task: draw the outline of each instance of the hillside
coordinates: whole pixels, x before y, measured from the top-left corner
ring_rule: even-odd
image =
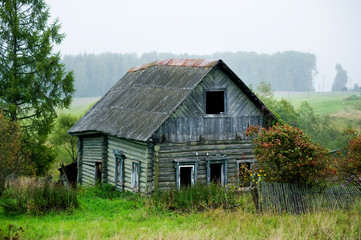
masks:
[[[323,116],[328,115],[332,121],[331,124],[335,127],[341,130],[348,127],[360,128],[361,124],[361,97],[359,92],[325,92],[327,93],[319,92],[275,92],[275,98],[279,100],[283,98],[289,101],[297,108],[303,101],[307,101],[311,105],[314,110],[316,115]]]

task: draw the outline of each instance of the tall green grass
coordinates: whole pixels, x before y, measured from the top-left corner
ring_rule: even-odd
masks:
[[[196,211],[200,211],[219,208],[227,209],[231,209],[240,206],[240,196],[238,192],[233,189],[227,189],[216,184],[211,183],[209,186],[202,184],[196,184],[192,187],[187,187],[179,189],[181,190],[171,189],[157,192],[148,198],[148,205],[151,209],[164,210],[170,210],[187,212]]]
[[[55,212],[39,217],[31,215],[7,216],[0,207],[0,229],[5,230],[11,224],[17,229],[21,227],[25,231],[20,233],[22,239],[126,239],[318,239],[361,239],[361,204],[355,205],[352,209],[346,210],[318,211],[314,213],[298,214],[299,215],[289,214],[278,215],[270,214],[256,214],[254,210],[244,203],[231,210],[226,210],[222,208],[212,209],[205,211],[180,212],[170,211],[148,211],[146,203],[126,195],[116,198],[103,198],[92,195],[88,193],[79,195],[79,202],[80,208],[74,210],[71,214],[64,212],[55,213]],[[245,195],[241,195],[241,199],[251,199],[246,192]]]
[[[21,214],[42,215],[51,211],[67,211],[79,207],[76,190],[63,187],[65,186],[55,184],[45,180],[40,180],[36,178],[28,178],[22,177],[12,182],[8,183],[3,194],[3,200],[1,204],[6,215],[16,214]]]

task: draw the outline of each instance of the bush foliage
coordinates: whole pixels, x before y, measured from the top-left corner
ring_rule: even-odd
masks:
[[[287,125],[282,125],[278,123],[268,129],[253,126],[249,127],[246,134],[249,136],[253,136],[253,142],[255,146],[255,154],[260,168],[266,173],[265,180],[273,182],[285,182],[301,184],[312,184],[319,183],[324,177],[325,179],[328,164],[327,149],[318,144],[312,143],[310,136],[304,133],[298,128]]]
[[[262,82],[257,88],[257,94],[270,110],[271,109],[278,118],[280,123],[290,125],[301,129],[312,137],[312,141],[320,144],[330,149],[339,149],[342,151],[346,147],[350,137],[330,124],[332,121],[328,115],[321,117],[315,114],[314,110],[310,104],[306,101],[302,102],[298,108],[296,108],[286,99],[277,100],[273,97],[273,93],[270,85],[264,82]]]
[[[13,122],[6,118],[4,116],[0,110],[0,196],[4,189],[5,181],[6,177],[12,174],[31,174],[33,169],[31,164],[29,160],[29,153],[24,150],[23,138],[23,134],[18,125],[17,122]]]
[[[81,118],[78,116],[74,116],[70,114],[65,114],[63,113],[58,116],[56,125],[53,132],[51,137],[50,138],[50,142],[56,147],[59,152],[60,149],[58,148],[60,148],[66,151],[67,162],[71,163],[72,162],[76,162],[77,156],[77,137],[71,136],[67,131]]]
[[[352,138],[349,143],[347,150],[347,154],[339,159],[338,158],[337,164],[337,168],[339,173],[340,179],[343,183],[348,184],[354,185],[361,189],[361,133],[349,129],[348,134],[352,135]]]

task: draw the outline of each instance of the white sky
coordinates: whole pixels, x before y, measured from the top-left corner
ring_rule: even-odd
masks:
[[[61,51],[63,55],[68,54],[113,52],[120,53],[136,53],[140,55],[149,51],[195,54],[211,54],[217,52],[251,51],[270,54],[280,51],[291,50],[314,53],[317,58],[317,68],[319,73],[315,78],[315,88],[321,91],[323,87],[323,75],[325,79],[325,91],[330,90],[336,72],[334,68],[336,63],[340,63],[347,72],[350,79],[349,87],[355,83],[361,84],[361,0],[355,0],[212,0],[185,0],[179,1],[157,0],[45,0],[50,5],[52,17],[58,17],[62,25],[62,30],[67,36],[63,42],[57,49]]]

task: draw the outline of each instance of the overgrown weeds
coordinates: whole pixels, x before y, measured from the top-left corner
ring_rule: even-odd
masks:
[[[80,197],[93,198],[93,197],[112,200],[121,198],[129,200],[141,201],[145,199],[144,196],[136,193],[125,191],[121,191],[117,190],[114,186],[108,183],[100,183],[95,186],[91,187],[85,187],[79,186],[78,189],[78,196]]]
[[[7,183],[1,206],[3,207],[5,214],[22,214],[41,215],[53,211],[68,211],[78,207],[79,205],[76,190],[52,183],[45,179],[21,177],[14,181]]]
[[[11,224],[9,224],[7,229],[5,229],[4,230],[0,228],[0,240],[17,240],[21,239],[21,233],[25,232],[24,231],[22,227],[19,227],[19,228]],[[7,230],[7,233],[6,231]]]
[[[148,198],[147,204],[149,209],[160,210],[167,210],[187,212],[196,211],[201,211],[211,209],[221,208],[226,209],[231,209],[246,203],[244,199],[240,198],[239,193],[233,189],[228,189],[212,183],[208,186],[201,184],[196,184],[192,187],[186,187],[179,190],[174,189],[170,189],[163,191],[156,192]],[[251,204],[253,200],[249,199],[249,203]]]

